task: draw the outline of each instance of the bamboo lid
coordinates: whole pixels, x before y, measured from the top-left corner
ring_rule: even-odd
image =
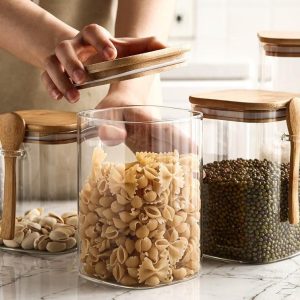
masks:
[[[57,111],[45,110],[25,110],[15,112],[24,119],[26,125],[25,132],[27,137],[32,136],[43,136],[67,133],[72,133],[77,131],[77,117],[76,113],[72,112]]]
[[[265,53],[267,56],[290,57],[300,57],[300,32],[270,31],[263,32],[259,32],[258,35],[260,42],[264,44],[263,46]]]
[[[185,53],[191,50],[187,47],[169,47],[167,48],[130,56],[108,61],[87,65],[86,68],[89,76],[88,81],[83,84],[74,85],[80,89],[107,84],[118,81],[131,79],[152,74],[163,72],[179,66],[185,62]]]
[[[204,112],[204,117],[242,121],[264,122],[270,119],[285,119],[286,115],[285,110],[290,100],[297,95],[284,92],[278,92],[259,90],[224,90],[222,91],[200,93],[190,96],[190,102],[193,106],[193,110]]]

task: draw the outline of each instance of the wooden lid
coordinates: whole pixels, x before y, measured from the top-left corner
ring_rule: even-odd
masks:
[[[273,111],[283,109],[287,107],[287,105],[292,98],[297,95],[289,93],[283,92],[278,92],[259,90],[224,90],[214,92],[200,93],[190,96],[190,103],[194,104],[194,109],[201,108],[205,108],[243,112],[248,111]]]
[[[50,134],[69,133],[67,132],[77,131],[77,117],[76,113],[72,112],[57,111],[45,110],[25,110],[15,112],[24,119],[26,125],[25,129],[27,133],[36,133],[41,135]]]
[[[258,35],[260,42],[264,43],[263,47],[266,55],[268,56],[289,57],[300,57],[300,32],[293,32],[268,31],[264,32],[259,32]]]
[[[111,61],[107,61],[85,66],[89,76],[87,83],[75,85],[77,88],[81,89],[99,85],[103,85],[117,81],[126,80],[148,75],[163,72],[181,65],[185,60],[184,54],[190,50],[188,47],[170,47],[158,50],[135,55],[117,59]]]

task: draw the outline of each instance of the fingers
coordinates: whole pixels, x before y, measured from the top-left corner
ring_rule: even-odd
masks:
[[[63,67],[58,59],[55,55],[51,55],[53,56],[49,56],[46,60],[45,67],[46,71],[52,82],[59,91],[60,93],[64,95],[67,100],[72,103],[77,102],[79,99],[79,92],[73,85],[65,72]],[[44,81],[47,89],[51,89],[51,86],[49,86],[50,81],[45,79],[45,77],[44,76]]]
[[[81,38],[83,42],[92,46],[101,54],[105,60],[112,60],[116,58],[117,56],[117,50],[114,45],[110,40],[111,36],[109,32],[104,28],[96,24],[90,24],[84,28],[79,36],[78,35],[79,40],[79,42]]]
[[[119,39],[115,38],[111,38],[111,40],[115,46],[117,50],[118,54],[118,57],[123,57],[142,53],[156,50],[163,49],[167,47],[167,45],[157,39],[158,38],[152,37],[146,37],[144,38],[123,38]]]
[[[115,146],[124,142],[126,138],[127,134],[125,128],[115,126],[111,125],[103,125],[98,128],[98,135],[102,142],[108,146]]]
[[[60,100],[63,96],[63,95],[57,88],[47,73],[48,72],[43,72],[41,76],[41,79],[45,86],[50,96],[56,100]]]
[[[78,58],[74,48],[70,41],[66,40],[64,41],[63,41],[56,47],[55,52],[56,56],[68,74],[71,79],[75,82],[79,84],[84,82],[86,80],[86,76],[87,76],[82,63]]]

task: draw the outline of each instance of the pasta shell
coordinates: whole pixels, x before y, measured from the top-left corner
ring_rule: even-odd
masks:
[[[95,231],[95,226],[89,226],[85,231],[85,235],[90,238],[93,239],[97,237],[98,236],[98,232]]]
[[[96,213],[92,212],[89,212],[86,216],[85,220],[87,225],[93,225],[97,223],[99,217],[98,217]]]
[[[156,275],[154,275],[150,277],[146,280],[145,281],[145,285],[149,286],[153,286],[151,287],[158,285],[160,282],[159,277]]]
[[[134,232],[143,225],[139,220],[135,219],[136,220],[131,221],[129,225],[130,230],[132,230]]]
[[[130,198],[126,198],[126,197],[120,194],[118,194],[116,195],[117,201],[122,206],[127,204],[130,203]]]
[[[113,250],[111,254],[109,259],[109,263],[111,267],[114,267],[118,262],[117,254],[118,248],[117,248]]]
[[[98,276],[102,279],[107,279],[109,277],[109,273],[106,268],[106,264],[102,261],[98,262],[97,262],[94,267],[95,273]]]
[[[138,196],[134,196],[134,197],[131,202],[131,206],[134,208],[137,208],[138,209],[142,207],[143,203],[143,202],[142,198]]]
[[[127,270],[128,274],[133,278],[137,279],[138,277],[138,268],[136,267],[129,267]]]
[[[126,260],[125,265],[129,268],[137,268],[139,264],[140,261],[138,256],[131,256]],[[130,276],[134,277],[131,275],[130,275]]]
[[[121,245],[117,248],[117,258],[119,263],[123,265],[123,263],[124,265],[128,257],[128,254],[125,248]]]
[[[176,241],[179,237],[179,235],[176,229],[175,228],[171,228],[167,230],[165,234],[166,239],[170,242],[171,242],[171,243]]]
[[[187,272],[185,268],[180,268],[176,269],[172,269],[172,274],[175,280],[182,280],[187,276]]]
[[[159,209],[157,207],[153,206],[147,206],[146,208],[145,206],[145,210],[144,208],[146,214],[147,214],[149,218],[153,218],[157,219],[157,218],[161,217],[161,213]]]
[[[148,236],[150,231],[149,230],[147,226],[145,225],[141,226],[140,229],[139,227],[135,233],[138,238],[141,239],[142,239]]]
[[[158,177],[158,173],[154,168],[148,167],[146,166],[144,169],[144,174],[147,179],[152,180],[156,179]]]
[[[114,213],[118,213],[124,210],[124,205],[119,204],[117,201],[113,201],[115,202],[112,202],[111,207],[112,212]]]
[[[138,252],[142,253],[140,252],[145,252],[149,250],[151,248],[152,244],[151,240],[147,237],[146,237],[142,239],[138,239],[135,243],[135,248]]]
[[[155,230],[158,226],[158,221],[155,219],[149,219],[147,223],[147,228],[148,226],[149,231],[151,231]]]
[[[152,191],[148,191],[150,192],[146,192],[144,195],[144,200],[149,203],[154,202],[156,200],[157,196],[156,192]]]
[[[137,179],[138,189],[142,189],[146,187],[148,184],[148,178],[144,175],[141,176],[141,177]]]
[[[175,211],[171,206],[167,205],[168,206],[165,206],[162,212],[162,216],[167,220],[172,221],[175,215]]]
[[[158,251],[162,251],[167,248],[168,248],[169,244],[169,241],[165,239],[159,239],[157,240],[156,240],[154,244],[155,244],[155,245],[158,250]]]
[[[128,224],[123,222],[123,221],[118,218],[113,218],[113,223],[115,227],[119,229],[123,229],[129,226],[128,225]]]
[[[130,276],[126,275],[122,277],[120,281],[120,283],[126,286],[132,286],[137,284],[138,283],[136,279]]]
[[[158,249],[154,246],[152,246],[148,251],[148,257],[154,262],[152,263],[157,263],[159,259],[159,253]]]
[[[122,221],[123,222],[127,224],[131,222],[135,217],[136,216],[132,216],[131,213],[130,213],[127,211],[123,211],[119,213],[119,216]]]
[[[118,263],[112,268],[112,272],[114,277],[117,282],[121,282],[121,280],[125,274],[125,268],[123,267]]]
[[[128,253],[128,254],[132,254],[135,249],[135,242],[132,240],[128,238],[127,238],[124,244],[125,244],[125,247]]]
[[[108,226],[105,232],[105,237],[109,239],[113,239],[117,238],[118,234],[119,234],[117,229],[113,226]]]

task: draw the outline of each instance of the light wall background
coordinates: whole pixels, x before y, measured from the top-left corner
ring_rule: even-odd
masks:
[[[195,64],[200,63],[205,63],[218,64],[226,63],[232,66],[238,63],[248,64],[253,67],[258,61],[258,56],[259,50],[258,45],[257,32],[263,30],[300,30],[300,0],[177,0],[177,6],[171,32],[171,42],[189,42],[193,47],[192,56],[190,62]]]

